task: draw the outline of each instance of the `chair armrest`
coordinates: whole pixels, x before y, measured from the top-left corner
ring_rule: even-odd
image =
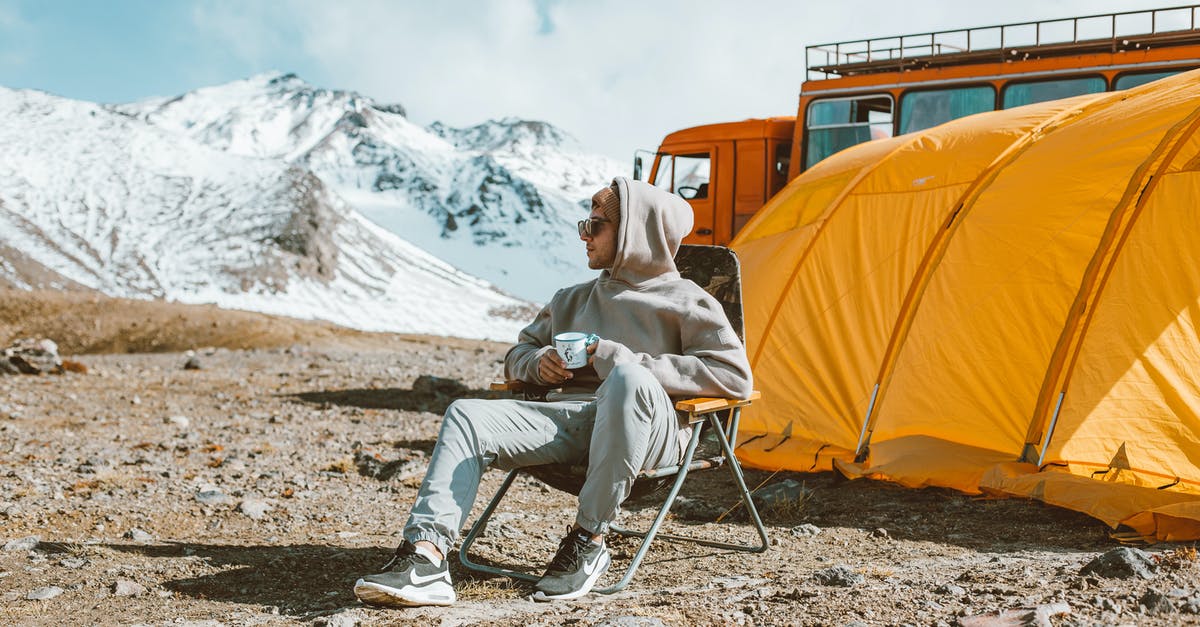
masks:
[[[748,405],[761,397],[761,393],[755,389],[746,399],[711,398],[696,398],[681,400],[675,403],[675,409],[694,415],[704,414]]]
[[[525,386],[525,382],[518,380],[493,380],[488,387],[492,391],[502,391],[519,392],[523,390]]]

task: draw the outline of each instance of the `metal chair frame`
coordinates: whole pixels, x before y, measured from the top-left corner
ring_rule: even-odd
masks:
[[[654,539],[688,542],[714,548],[757,553],[764,552],[769,546],[766,530],[745,481],[744,474],[735,454],[741,409],[761,396],[756,390],[748,399],[699,398],[678,401],[674,408],[687,413],[693,431],[679,465],[640,472],[637,482],[664,481],[674,475],[670,489],[649,528],[643,532],[610,524],[610,531],[625,536],[642,538],[642,542],[619,581],[611,586],[592,590],[609,595],[623,589],[630,583]],[[715,468],[726,465],[739,492],[741,504],[745,507],[758,535],[758,543],[730,543],[689,536],[660,533],[660,529],[690,472]],[[478,563],[470,558],[468,551],[484,531],[493,514],[519,474],[524,473],[538,478],[538,469],[553,467],[561,470],[561,465],[519,468],[510,471],[498,490],[465,537],[459,550],[459,561],[470,570],[533,582],[541,578],[536,574]],[[730,264],[727,269],[733,276],[734,299],[725,299],[723,303],[737,334],[741,337],[741,310],[736,257],[727,249],[720,249],[718,253],[727,257],[721,261]],[[690,267],[719,247],[697,246],[683,246],[676,262]],[[695,459],[705,423],[720,445],[720,452],[713,456]],[[729,295],[730,282],[727,276],[707,276],[707,284],[700,284],[712,293],[717,285]],[[521,382],[511,381],[493,384],[494,390],[527,391]],[[581,478],[587,468],[571,468]],[[722,412],[729,416],[722,425]]]
[[[610,524],[610,530],[620,535],[644,538],[620,580],[614,585],[593,591],[609,595],[625,588],[631,581],[655,538],[674,541],[689,542],[709,547],[756,553],[765,551],[768,547],[767,533],[747,486],[740,464],[734,454],[737,431],[741,408],[760,396],[757,391],[747,400],[699,399],[679,401],[675,408],[689,413],[689,421],[693,427],[691,436],[680,464],[641,472],[638,480],[652,480],[675,476],[670,489],[653,522],[646,531],[637,531]],[[745,506],[758,534],[758,543],[743,544],[722,542],[689,536],[660,533],[660,528],[676,499],[690,471],[715,468],[723,465],[727,467],[740,493],[741,503]],[[540,575],[482,564],[472,560],[467,552],[483,532],[497,507],[519,474],[526,473],[534,476],[527,467],[511,470],[502,484],[464,539],[459,551],[460,562],[470,570],[534,582],[540,580]],[[696,460],[695,455],[701,437],[702,425],[706,420],[721,447],[720,455]],[[729,419],[721,425],[720,411],[729,410]]]

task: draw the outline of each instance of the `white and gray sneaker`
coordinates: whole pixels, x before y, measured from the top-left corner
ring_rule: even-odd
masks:
[[[603,541],[596,543],[591,541],[591,533],[580,528],[576,528],[569,531],[566,537],[560,542],[559,549],[540,580],[536,584],[536,590],[532,597],[536,601],[564,600],[578,598],[588,593],[608,568],[611,560],[609,551]]]
[[[455,602],[456,594],[452,586],[448,567],[445,559],[439,559],[430,551],[422,547],[418,547],[406,540],[397,549],[392,560],[383,568],[383,572],[358,579],[354,587],[354,593],[360,601],[373,605],[409,607],[432,605],[446,606]]]

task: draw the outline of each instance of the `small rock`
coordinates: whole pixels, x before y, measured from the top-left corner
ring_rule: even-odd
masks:
[[[29,536],[24,538],[14,539],[6,542],[3,548],[4,551],[28,551],[33,550],[40,544],[40,537],[36,536]]]
[[[123,597],[136,597],[144,594],[148,591],[144,586],[134,581],[126,579],[118,579],[112,586],[112,592],[114,596]]]
[[[49,586],[32,590],[26,595],[26,599],[31,600],[47,600],[52,599],[60,595],[64,592],[63,588],[56,586]]]
[[[958,597],[966,594],[966,590],[960,586],[950,583],[939,586],[934,592]]]
[[[778,507],[788,504],[801,504],[808,496],[808,492],[804,484],[791,479],[786,480],[766,486],[753,493],[752,497],[756,505],[764,510]]]
[[[206,505],[220,505],[228,503],[229,498],[225,493],[218,489],[204,489],[196,493],[195,500],[201,504]]]
[[[152,542],[154,539],[152,535],[138,528],[131,528],[123,534],[123,537],[140,543],[145,543]]]
[[[198,357],[193,355],[188,358],[183,365],[183,370],[198,370],[202,369],[201,363]]]
[[[313,623],[314,627],[356,627],[362,623],[362,617],[358,612],[351,610],[317,618]]]
[[[738,575],[740,576],[719,577],[715,578],[711,581],[710,586],[726,589],[731,589],[744,588],[764,585],[770,581],[768,579],[756,578]]]
[[[237,509],[251,519],[257,521],[263,520],[268,512],[272,510],[273,506],[269,503],[263,500],[255,499],[247,499],[240,502]]]
[[[597,627],[665,627],[665,623],[661,619],[654,617],[645,617],[628,615],[604,619],[594,625]]]
[[[872,537],[881,538],[885,539],[889,538],[889,533],[887,529],[883,528],[877,528],[871,532]]]
[[[1174,612],[1175,608],[1171,600],[1165,595],[1158,591],[1150,588],[1139,600],[1139,605],[1145,608],[1146,612],[1153,614]]]
[[[1157,566],[1151,557],[1145,552],[1134,548],[1122,547],[1105,553],[1096,558],[1083,567],[1080,571],[1080,575],[1095,574],[1103,577],[1124,579],[1134,577],[1139,577],[1143,579],[1151,579],[1155,577],[1157,570]]]
[[[190,426],[190,421],[186,416],[180,415],[173,415],[168,417],[164,418],[163,422],[166,424],[170,424],[182,428],[186,428]]]
[[[843,565],[838,565],[814,573],[812,577],[815,581],[823,585],[841,587],[849,587],[860,584],[865,583],[865,576],[855,572],[848,567]]]
[[[60,560],[59,564],[65,568],[74,569],[80,568],[84,566],[88,563],[87,559],[80,557],[67,557]]]
[[[800,537],[810,537],[818,535],[821,533],[821,529],[815,525],[807,523],[791,528],[790,532],[793,536]]]
[[[18,340],[6,348],[0,350],[0,359],[5,365],[0,374],[38,374],[61,373],[62,361],[58,354],[58,348],[54,341],[47,339],[26,338]]]
[[[1029,608],[1023,608],[991,612],[987,614],[960,617],[958,622],[961,627],[1016,627],[1020,626],[1039,627],[1052,627],[1051,617],[1070,613],[1070,606],[1066,603],[1052,603]]]

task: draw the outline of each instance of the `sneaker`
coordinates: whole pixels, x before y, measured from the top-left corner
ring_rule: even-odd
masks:
[[[450,605],[456,601],[456,594],[452,586],[446,559],[438,560],[434,554],[405,540],[396,550],[395,557],[384,567],[383,572],[358,579],[354,587],[355,596],[364,603],[375,605],[410,607],[432,605]]]
[[[559,549],[542,577],[536,585],[536,591],[532,597],[536,601],[543,601],[578,598],[588,593],[610,566],[610,555],[603,540],[598,544],[591,541],[591,533],[580,528],[575,528],[560,542]]]

